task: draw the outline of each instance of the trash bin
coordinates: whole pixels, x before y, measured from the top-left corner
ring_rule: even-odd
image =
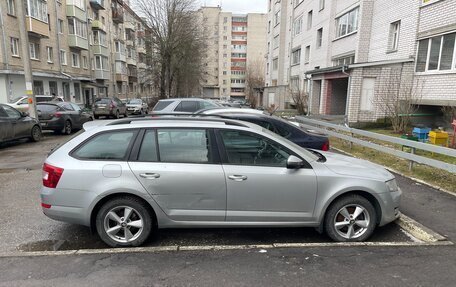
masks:
[[[437,145],[449,146],[448,145],[448,140],[449,136],[447,132],[436,130],[437,131],[433,131],[429,132],[429,140],[432,144]]]
[[[404,134],[400,137],[403,139],[405,139],[413,141],[419,141],[417,137],[412,134]],[[401,150],[403,151],[407,151],[414,152],[414,148],[411,147],[406,145],[402,145]]]
[[[427,142],[429,135],[430,130],[431,132],[431,128],[425,128],[427,127],[422,128],[418,127],[414,127],[414,128],[412,132],[413,136],[417,137],[420,142]]]

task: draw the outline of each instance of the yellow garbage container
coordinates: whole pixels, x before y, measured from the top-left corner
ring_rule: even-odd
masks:
[[[441,131],[430,131],[429,134],[429,140],[432,144],[437,145],[442,145],[448,147],[448,140],[449,136],[447,132]]]

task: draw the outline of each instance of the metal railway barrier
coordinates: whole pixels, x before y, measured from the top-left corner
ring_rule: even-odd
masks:
[[[445,170],[452,173],[456,173],[456,165],[413,154],[414,149],[424,150],[434,153],[442,154],[447,156],[456,157],[456,149],[452,149],[444,147],[418,142],[408,140],[361,130],[326,122],[308,118],[309,117],[297,116],[296,121],[304,128],[326,133],[326,134],[357,144],[408,160],[410,161],[410,170],[413,166],[413,163],[417,163]],[[358,135],[394,144],[410,147],[412,148],[412,153],[397,150],[351,136],[350,135]],[[349,135],[338,133],[340,132],[350,133]]]

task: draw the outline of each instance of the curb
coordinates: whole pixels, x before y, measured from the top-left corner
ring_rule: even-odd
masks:
[[[405,177],[409,179],[419,183],[427,186],[438,191],[440,191],[456,197],[456,193],[453,192],[445,189],[439,186],[436,186],[429,183],[420,179],[415,178],[404,174],[398,171],[388,167],[381,165],[386,169],[403,177]],[[352,157],[360,159],[363,159],[343,150],[339,149],[340,148],[331,147],[331,149]],[[379,165],[381,164],[376,163],[375,164]]]
[[[404,230],[409,233],[416,238],[420,240],[425,242],[432,243],[443,241],[447,241],[447,238],[428,228],[420,223],[405,215],[401,214],[400,218],[399,218],[394,222],[398,225]]]

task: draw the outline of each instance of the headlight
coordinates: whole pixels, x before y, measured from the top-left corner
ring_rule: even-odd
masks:
[[[389,181],[387,181],[386,184],[390,192],[394,192],[398,191],[399,188],[398,187],[397,183],[395,179]]]

